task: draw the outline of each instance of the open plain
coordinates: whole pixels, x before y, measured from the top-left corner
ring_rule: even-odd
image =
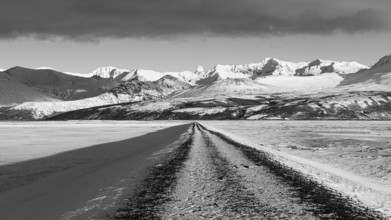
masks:
[[[228,219],[327,219],[388,219],[391,213],[390,192],[391,169],[390,162],[391,125],[387,122],[375,121],[208,121],[201,122],[171,121],[142,122],[138,121],[104,122],[92,121],[64,122],[26,122],[1,124],[0,164],[0,219],[194,219],[205,218]]]

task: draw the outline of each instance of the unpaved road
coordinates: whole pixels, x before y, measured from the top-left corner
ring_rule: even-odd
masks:
[[[0,220],[27,219],[200,219],[385,219],[380,213],[369,209],[338,192],[331,190],[309,177],[275,160],[268,154],[238,143],[219,133],[209,130],[196,122],[192,126],[184,125],[173,127],[125,141],[101,145],[57,155],[34,163],[51,164],[50,160],[61,161],[62,167],[49,167],[46,172],[28,173],[23,177],[8,178],[8,183],[0,183]],[[13,170],[23,170],[23,166],[35,166],[33,161],[17,166]],[[0,175],[6,170],[0,167]]]
[[[166,162],[155,167],[155,170],[145,181],[138,191],[129,201],[126,207],[118,210],[116,219],[381,219],[385,218],[379,213],[369,209],[347,197],[326,187],[312,179],[274,160],[267,154],[237,143],[218,133],[208,130],[199,124],[195,124],[192,137],[180,148]]]

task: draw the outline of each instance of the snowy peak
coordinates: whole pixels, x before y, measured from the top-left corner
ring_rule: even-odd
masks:
[[[291,76],[295,75],[296,71],[296,69],[301,67],[305,65],[306,63],[299,62],[299,63],[290,62],[286,61],[282,61],[275,58],[266,58],[263,62],[263,66],[261,70],[258,72],[257,76],[267,76],[271,75],[276,76],[280,75],[281,76]]]
[[[195,74],[200,75],[204,75],[205,74],[205,70],[204,70],[203,66],[198,66],[195,72]]]
[[[50,67],[40,67],[36,68],[36,70],[54,70],[54,68]]]
[[[188,83],[184,82],[176,77],[170,75],[166,75],[154,82],[158,85],[163,89],[170,89],[174,91],[186,89],[190,87],[191,85]]]
[[[333,62],[333,65],[332,65],[334,73],[344,74],[348,74],[355,73],[361,70],[368,69],[369,67],[365,65],[352,61],[354,62]]]
[[[130,79],[136,79],[140,81],[154,81],[158,80],[164,76],[166,74],[151,70],[137,69],[133,72],[133,77]]]
[[[273,75],[278,75],[291,76],[295,75],[296,69],[304,66],[307,64],[301,62],[297,63],[284,61],[279,60],[275,58],[266,58],[261,62],[242,65],[217,65],[213,70],[209,72],[208,76],[215,79],[240,78],[254,78]]]
[[[117,77],[116,79],[122,81],[134,80],[145,81],[156,81],[160,79],[165,76],[169,76],[174,77],[183,82],[187,84],[195,85],[197,81],[198,81],[203,78],[205,74],[202,67],[198,67],[196,71],[194,72],[189,71],[175,72],[158,72],[153,70],[137,69],[129,73],[123,74]]]
[[[233,79],[244,78],[248,78],[252,77],[254,68],[253,68],[248,65],[224,65],[218,64],[220,65],[216,65],[212,71],[208,71],[208,73],[204,75],[206,79],[202,81],[212,81],[224,79]]]
[[[336,86],[343,79],[337,75],[340,74],[349,74],[357,72],[364,69],[368,69],[368,67],[356,62],[342,62],[327,60],[317,59],[311,62],[294,62],[284,61],[274,58],[265,58],[262,62],[243,65],[218,65],[211,71],[209,71],[206,78],[200,81],[200,84],[209,84],[219,80],[230,79],[250,78],[258,82],[262,82],[262,80],[267,78],[274,83],[270,85],[280,85],[280,87],[284,88],[286,87],[277,82],[279,81],[293,83],[298,80],[303,84],[310,83],[312,87],[318,83],[322,84],[324,82],[316,82],[316,80],[301,80],[300,76],[315,76],[323,74],[328,75],[324,77],[316,78],[318,80],[326,80],[328,87]],[[293,77],[291,80],[283,77]],[[302,88],[306,88],[306,86],[301,86]]]
[[[115,78],[120,75],[125,73],[129,73],[130,71],[126,69],[121,69],[111,66],[107,66],[109,67],[102,67],[98,68],[90,73],[89,75],[92,76],[98,76],[102,78]]]
[[[168,72],[164,74],[166,74],[174,77],[188,84],[194,85],[200,80],[203,78],[204,78],[205,73],[203,72],[198,72],[184,71],[182,72]]]
[[[301,68],[296,70],[296,75],[299,76],[313,76],[328,73],[348,74],[357,72],[363,69],[368,69],[368,67],[362,64],[355,62],[341,62],[328,60],[316,59],[305,66]]]

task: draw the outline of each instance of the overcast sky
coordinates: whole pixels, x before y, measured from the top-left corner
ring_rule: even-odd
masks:
[[[33,0],[1,0],[0,15],[0,68],[9,68],[16,65],[31,67],[48,66],[64,71],[81,72],[89,72],[97,67],[111,65],[121,68],[141,68],[168,71],[193,70],[198,64],[210,68],[217,64],[241,64],[260,61],[265,57],[275,57],[283,60],[298,61],[310,61],[317,58],[351,61],[355,60],[368,65],[372,64],[384,55],[391,54],[391,0]]]

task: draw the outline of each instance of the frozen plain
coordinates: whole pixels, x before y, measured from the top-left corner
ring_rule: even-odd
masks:
[[[131,138],[172,126],[187,123],[183,122],[168,121],[162,122],[157,121],[153,122],[146,122],[134,121],[130,122],[110,121],[70,121],[66,122],[4,122],[0,123],[0,166],[7,164],[49,156],[63,152],[82,148],[104,143],[119,141]]]
[[[333,188],[343,192],[377,209],[391,214],[391,123],[387,121],[208,121],[204,122],[224,132],[232,138],[262,150],[269,150],[273,154],[281,156],[280,160],[284,160],[291,166],[318,179]]]

